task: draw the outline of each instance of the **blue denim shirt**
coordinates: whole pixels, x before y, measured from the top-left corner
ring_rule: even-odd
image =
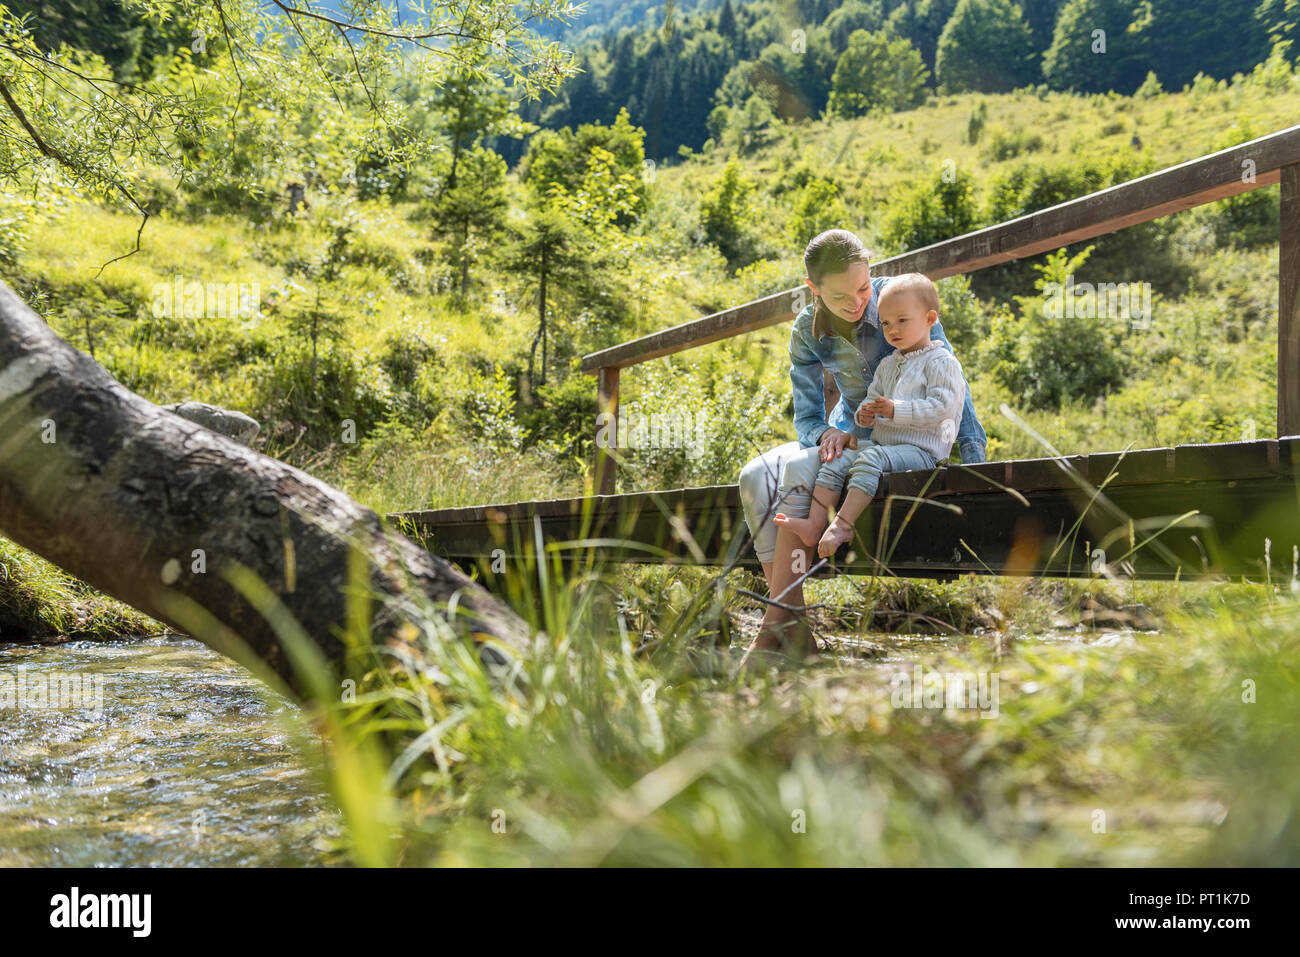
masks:
[[[813,333],[814,302],[805,307],[794,320],[789,348],[794,401],[794,423],[800,444],[805,447],[816,445],[823,432],[830,426],[860,438],[870,438],[872,429],[854,423],[854,413],[865,396],[879,361],[895,350],[885,338],[879,322],[877,305],[880,292],[890,277],[873,277],[871,298],[865,314],[855,326],[855,344],[833,333],[824,334],[819,340]],[[965,404],[956,441],[964,463],[984,462],[987,437],[975,414],[970,389],[967,385]],[[841,395],[828,420],[825,411],[823,369],[831,372]],[[937,321],[931,329],[931,339],[942,342],[946,349],[953,351]]]

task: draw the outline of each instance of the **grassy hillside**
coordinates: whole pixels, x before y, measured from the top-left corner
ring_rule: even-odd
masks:
[[[794,285],[801,278],[801,200],[811,178],[826,177],[840,196],[827,210],[887,255],[889,223],[909,190],[936,177],[945,164],[971,178],[973,205],[983,223],[994,185],[1018,169],[1038,170],[1118,157],[1160,168],[1284,126],[1300,113],[1300,85],[1289,74],[1284,84],[1261,76],[1145,98],[1020,93],[947,97],[902,114],[786,127],[739,155],[743,175],[751,180],[743,262],[727,263],[700,230],[700,200],[721,178],[728,154],[718,150],[650,171],[649,206],[632,233],[643,245],[608,291],[622,301],[618,322],[597,322],[580,301],[564,301],[551,320],[557,327],[551,384],[531,395],[522,378],[536,323],[535,291],[522,276],[488,261],[462,301],[419,204],[356,200],[340,194],[313,195],[310,214],[257,227],[233,217],[181,218],[165,214],[149,223],[141,254],[96,269],[131,246],[137,220],[92,206],[47,209],[2,273],[69,340],[100,358],[127,386],[159,402],[193,398],[243,409],[263,421],[262,447],[337,480],[379,508],[434,506],[570,494],[582,488],[594,425],[594,381],[574,371],[580,354]],[[1082,451],[1272,434],[1274,415],[1276,246],[1222,240],[1225,203],[1171,218],[1154,237],[1164,249],[1158,262],[1124,247],[1125,272],[1103,272],[1110,281],[1154,281],[1157,291],[1150,330],[1109,330],[1126,367],[1121,386],[1031,411],[996,373],[1023,309],[1017,302],[978,297],[981,277],[944,281],[944,322],[961,353],[994,456],[1039,454],[1042,448],[997,411],[1005,401],[1062,451]],[[627,489],[730,480],[750,454],[791,436],[784,326],[638,367],[624,376],[624,407],[634,413],[690,409],[735,426],[718,430],[701,455],[668,448],[634,452],[621,480]],[[154,316],[157,293],[177,278],[260,286],[260,315],[200,318]],[[314,306],[304,271],[324,251],[341,216],[352,222],[329,334],[321,337],[315,390],[308,376],[310,343],[301,320]],[[1022,266],[1001,285],[1032,296],[1032,273]],[[983,128],[971,143],[971,117],[983,109]],[[512,204],[521,206],[521,189],[512,181]],[[348,420],[355,425],[356,442],[345,441]]]

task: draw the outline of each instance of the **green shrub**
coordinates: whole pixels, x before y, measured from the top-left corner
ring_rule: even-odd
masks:
[[[537,389],[537,405],[525,414],[525,424],[533,442],[557,453],[569,454],[585,462],[591,460],[597,419],[597,400],[596,377],[577,372],[557,382],[547,384]]]
[[[815,236],[826,230],[834,228],[845,228],[849,218],[848,210],[842,198],[839,186],[832,180],[819,177],[811,180],[796,197],[787,229],[787,234],[795,249],[802,248]]]
[[[992,161],[1004,161],[1023,154],[1040,151],[1044,144],[1043,137],[1036,132],[1020,129],[1009,131],[998,129],[991,134],[989,143],[983,154]]]
[[[721,252],[732,269],[755,258],[753,251],[754,242],[749,224],[753,211],[751,196],[755,190],[755,181],[745,173],[738,159],[733,157],[725,166],[720,178],[702,199],[700,209],[701,225],[705,238]]]
[[[975,177],[952,166],[945,166],[928,182],[923,182],[902,196],[894,205],[883,229],[882,239],[889,251],[898,252],[920,248],[970,231],[976,227],[976,207],[974,197]]]
[[[1150,155],[1128,155],[1071,157],[1048,163],[1019,163],[991,180],[983,220],[986,224],[1006,221],[1142,176],[1153,168]],[[1148,281],[1163,294],[1174,294],[1184,286],[1190,274],[1171,238],[1175,224],[1167,219],[1131,226],[1098,240],[1085,272],[1075,280],[1124,281]],[[984,269],[972,276],[975,290],[980,297],[1007,300],[1026,291],[1032,285],[1035,265],[1044,262],[1041,256]]]
[[[1044,296],[1017,297],[1019,315],[1004,314],[995,318],[983,349],[983,359],[995,378],[1027,409],[1056,409],[1066,401],[1098,398],[1124,384],[1127,367],[1123,338],[1128,329],[1112,318],[1085,318],[1065,313],[1054,317],[1045,307]],[[1047,257],[1046,263],[1038,266],[1040,294],[1048,283],[1063,283],[1084,264],[1092,250],[1092,246],[1068,260],[1063,249]]]

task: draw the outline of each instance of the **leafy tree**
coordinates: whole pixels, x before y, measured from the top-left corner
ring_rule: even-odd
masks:
[[[905,39],[889,40],[883,32],[874,33],[858,30],[850,37],[848,47],[838,61],[832,81],[829,109],[832,113],[846,117],[860,116],[875,108],[891,111],[915,106],[922,100],[924,85],[928,74],[918,51]]]
[[[1293,41],[1295,50],[1300,51],[1300,35],[1300,0],[1260,0],[1255,12],[1255,16],[1267,34],[1272,45],[1280,41]]]
[[[436,236],[451,240],[451,262],[458,268],[460,275],[460,294],[463,298],[468,292],[471,265],[480,259],[486,244],[503,229],[509,204],[506,193],[506,165],[504,159],[490,150],[475,145],[461,161],[461,170],[453,185],[446,185],[431,203],[430,212],[434,223],[433,231]],[[451,182],[450,172],[445,182]]]
[[[520,124],[516,110],[517,104],[498,88],[494,88],[488,78],[475,71],[461,69],[453,72],[441,83],[432,100],[442,117],[442,126],[449,143],[451,155],[449,168],[439,190],[456,188],[460,159],[463,153],[477,145],[482,139],[503,134],[522,135],[533,130],[530,124]]]
[[[308,398],[314,402],[316,398],[320,344],[325,341],[335,341],[341,338],[347,312],[342,308],[345,295],[340,281],[354,227],[353,221],[345,215],[328,222],[328,240],[320,250],[301,267],[303,275],[312,281],[312,289],[306,298],[293,303],[286,313],[290,329],[310,344],[310,359],[308,381]]]
[[[645,161],[644,130],[631,124],[627,109],[621,109],[613,125],[597,123],[583,124],[575,131],[567,127],[557,131],[545,130],[533,137],[520,167],[521,178],[539,198],[548,196],[553,187],[558,186],[570,194],[578,192],[589,172],[594,149],[598,148],[608,155],[619,173],[631,174],[628,183],[634,183],[633,201],[622,213],[620,225],[629,225],[644,208],[647,187],[643,173]]]
[[[719,12],[717,22],[717,33],[724,37],[730,38],[735,36],[737,32],[737,23],[731,0],[725,0]]]
[[[879,2],[868,3],[863,0],[848,0],[827,17],[822,26],[822,30],[829,40],[832,50],[837,54],[842,54],[848,47],[851,35],[860,30],[876,32],[884,29],[885,20]]]
[[[1173,89],[1191,82],[1198,72],[1217,79],[1226,79],[1238,72],[1245,72],[1268,55],[1270,46],[1267,19],[1247,15],[1240,0],[1149,0],[1139,7],[1141,16],[1133,21],[1138,29],[1137,39],[1147,68],[1157,68],[1164,82]],[[1300,9],[1291,4],[1292,23]],[[1224,42],[1225,30],[1231,30],[1231,42]]]
[[[545,385],[548,365],[548,320],[552,300],[556,292],[577,284],[591,263],[590,248],[579,225],[567,210],[553,204],[539,203],[533,208],[526,224],[515,230],[505,260],[506,268],[520,272],[527,277],[537,290],[538,326],[529,351],[528,380],[530,391]],[[536,364],[539,345],[541,349],[540,367]]]
[[[28,25],[35,43],[42,50],[52,52],[65,45],[101,55],[112,70],[115,80],[125,82],[149,78],[155,71],[155,60],[170,57],[178,47],[190,45],[191,36],[187,16],[180,16],[164,21],[148,16],[144,6],[118,0],[6,0],[5,4],[16,17],[29,16]]]
[[[751,242],[747,225],[752,217],[752,204],[751,197],[755,190],[755,182],[743,172],[739,159],[733,157],[726,165],[719,180],[703,197],[700,208],[701,226],[706,240],[716,246],[733,269],[749,255]]]
[[[775,115],[768,99],[759,93],[754,93],[747,99],[742,107],[730,114],[728,129],[729,139],[742,149],[750,149],[760,144],[765,138],[765,133],[775,122]]]
[[[797,248],[802,248],[815,236],[826,230],[834,228],[846,228],[849,218],[848,210],[843,200],[839,186],[834,181],[816,176],[800,191],[795,201],[787,231],[791,243]]]
[[[927,67],[933,74],[936,70],[938,42],[946,24],[952,16],[958,0],[907,0],[891,12],[886,22],[886,32],[892,36],[906,38],[919,50]]]
[[[1030,29],[1033,39],[1033,49],[1040,53],[1049,47],[1053,39],[1055,27],[1059,14],[1067,0],[1016,0],[1021,9],[1026,23]]]
[[[974,193],[975,181],[973,175],[962,170],[944,167],[930,181],[919,184],[899,198],[885,224],[882,238],[890,250],[901,252],[916,249],[969,232],[977,226]]]
[[[1031,83],[1037,74],[1032,36],[1019,7],[1007,0],[960,0],[939,39],[936,57],[936,76],[942,89],[948,92],[976,91],[1003,92]]]
[[[52,166],[67,187],[87,198],[127,205],[141,216],[141,231],[152,212],[147,177],[164,177],[186,188],[220,186],[230,199],[246,193],[266,199],[286,170],[317,175],[322,157],[330,166],[324,181],[333,185],[380,127],[401,152],[398,160],[426,152],[436,137],[411,127],[396,92],[398,70],[429,77],[450,64],[492,71],[510,80],[528,96],[555,89],[571,71],[572,56],[555,43],[541,42],[510,0],[430,0],[417,12],[400,3],[371,3],[357,19],[311,2],[264,4],[257,0],[227,0],[186,7],[193,41],[148,80],[128,82],[106,77],[107,67],[93,55],[69,47],[45,50],[6,4],[0,10],[0,181],[25,187]],[[131,9],[150,22],[174,23],[175,6],[166,0],[132,0]]]
[[[1127,94],[1139,88],[1151,66],[1145,55],[1140,31],[1133,29],[1135,4],[1130,0],[1068,0],[1058,17],[1051,45],[1043,55],[1042,73],[1047,83],[1054,89],[1082,92],[1101,92],[1112,90]],[[1169,64],[1158,64],[1162,76]],[[1104,30],[1104,36],[1095,33]]]

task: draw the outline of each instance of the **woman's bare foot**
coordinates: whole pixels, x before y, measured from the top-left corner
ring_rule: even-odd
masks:
[[[753,672],[775,664],[785,664],[791,659],[800,662],[818,658],[818,647],[806,622],[800,618],[773,623],[765,622],[743,657],[739,667],[740,672]]]
[[[842,522],[838,517],[827,528],[818,543],[818,553],[820,557],[832,557],[841,546],[851,541],[853,536],[853,527],[846,522]]]
[[[784,526],[790,530],[807,546],[811,548],[816,546],[826,526],[810,518],[804,518],[789,516],[784,513],[778,512],[772,520],[775,524]]]

